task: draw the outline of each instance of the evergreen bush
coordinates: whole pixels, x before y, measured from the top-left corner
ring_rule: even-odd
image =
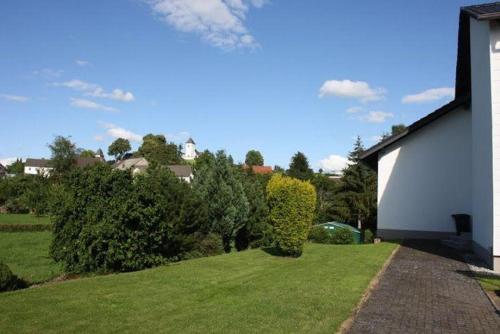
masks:
[[[269,218],[273,228],[275,244],[282,253],[293,256],[300,256],[302,252],[303,246],[307,238],[315,215],[316,199],[315,187],[308,182],[277,174],[272,177],[267,186],[267,197],[270,208]]]

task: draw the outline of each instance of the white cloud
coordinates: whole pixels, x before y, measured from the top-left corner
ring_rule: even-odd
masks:
[[[98,110],[112,112],[118,112],[119,110],[115,108],[96,103],[96,102],[90,100],[78,98],[71,98],[71,106],[79,108],[95,110]]]
[[[382,140],[382,136],[376,135],[371,137],[370,136],[370,141],[373,142],[377,143],[381,141]]]
[[[244,24],[245,19],[250,7],[260,8],[267,2],[263,0],[146,0],[150,5],[153,11],[160,19],[176,29],[183,32],[195,33],[199,35],[210,44],[223,49],[246,48],[252,48],[259,47],[253,36],[248,31]]]
[[[122,138],[127,139],[131,141],[137,142],[141,142],[142,140],[142,136],[131,131],[120,127],[116,125],[111,123],[99,122],[100,126],[106,129],[106,134],[111,137],[114,138]]]
[[[327,172],[340,172],[349,165],[349,160],[345,157],[338,155],[333,154],[324,159],[320,160],[318,164],[320,168]]]
[[[4,165],[2,166],[7,166],[11,164],[17,160],[19,158],[13,157],[9,157],[5,158],[0,158],[0,164]]]
[[[450,87],[443,87],[439,88],[430,89],[426,90],[417,94],[407,95],[402,98],[402,103],[406,104],[421,103],[431,102],[439,100],[445,98],[453,99],[455,94],[455,89]]]
[[[75,60],[75,63],[79,66],[83,67],[84,66],[90,65],[90,62],[85,60],[77,60],[79,59]]]
[[[363,108],[359,107],[351,107],[346,110],[347,113],[358,113],[363,111]]]
[[[7,94],[0,94],[0,97],[5,100],[9,101],[18,102],[25,102],[29,100],[31,98],[24,96],[13,95]]]
[[[96,84],[86,82],[80,80],[74,79],[69,81],[58,83],[54,83],[54,86],[71,88],[71,89],[82,92],[86,96],[116,100],[124,102],[130,102],[135,99],[134,95],[130,92],[124,91],[120,89],[115,89],[111,92],[106,92],[103,88]]]
[[[392,113],[380,111],[370,111],[369,113],[360,117],[360,120],[371,123],[382,123],[386,121],[386,120],[395,116]]]
[[[104,141],[104,136],[102,135],[95,135],[94,138],[94,140],[100,142]]]
[[[38,75],[49,79],[52,78],[56,78],[61,76],[63,72],[62,70],[52,69],[48,68],[44,68],[42,69],[33,71],[34,76],[35,75]]]
[[[336,96],[336,97],[356,99],[362,102],[367,102],[380,100],[385,97],[386,90],[383,88],[373,88],[366,82],[362,81],[340,80],[329,80],[324,82],[319,91],[319,97]]]

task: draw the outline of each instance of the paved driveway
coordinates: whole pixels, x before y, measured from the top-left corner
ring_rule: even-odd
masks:
[[[468,271],[467,265],[454,257],[454,252],[438,242],[426,241],[412,241],[405,241],[382,276],[379,283],[359,312],[354,321],[349,333],[500,333],[500,317],[475,280],[467,275]]]

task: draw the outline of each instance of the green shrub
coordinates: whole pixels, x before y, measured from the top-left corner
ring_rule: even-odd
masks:
[[[208,256],[219,255],[223,253],[224,251],[222,239],[218,234],[213,233],[209,233],[209,234],[205,236],[195,248],[195,250],[199,251],[203,256]]]
[[[11,291],[16,289],[25,287],[25,285],[23,281],[19,279],[16,275],[13,274],[9,267],[5,264],[1,262],[0,263],[0,291]]]
[[[324,244],[328,244],[332,242],[331,234],[323,227],[321,226],[313,226],[310,231],[309,234],[308,239],[313,242],[318,243]]]
[[[311,227],[315,212],[316,200],[316,195],[315,188],[308,182],[277,174],[272,177],[267,186],[267,196],[270,209],[269,218],[273,227],[274,239],[276,245],[282,253],[293,256],[300,256]]]
[[[51,210],[54,227],[54,239],[50,249],[54,260],[63,262],[66,272],[105,272],[138,270],[181,258],[181,254],[191,251],[195,241],[194,232],[208,230],[204,227],[208,222],[205,203],[196,196],[188,184],[179,180],[166,168],[149,169],[146,173],[133,177],[130,172],[114,170],[108,165],[101,164],[84,169],[76,169],[64,177],[61,186],[54,188],[54,204]]]
[[[365,243],[373,243],[374,239],[374,233],[369,229],[365,229],[363,235],[364,244]]]
[[[354,242],[354,238],[350,230],[346,228],[336,228],[332,236],[332,243],[335,244],[353,244]]]

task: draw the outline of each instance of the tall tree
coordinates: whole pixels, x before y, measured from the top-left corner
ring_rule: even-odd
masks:
[[[139,149],[139,153],[149,162],[153,164],[162,165],[177,164],[182,163],[181,152],[176,144],[172,143],[167,143],[165,136],[159,135],[148,134],[143,137],[143,142]]]
[[[75,163],[75,160],[77,156],[77,149],[75,143],[71,142],[70,137],[56,136],[53,143],[48,145],[51,151],[51,164],[54,169],[55,173],[64,173],[72,169]]]
[[[287,173],[289,176],[304,180],[310,180],[313,176],[313,170],[309,167],[309,163],[307,157],[301,152],[297,152],[292,158],[289,168],[287,171]]]
[[[238,169],[238,175],[244,189],[249,205],[249,211],[248,218],[245,225],[237,231],[235,238],[235,246],[238,251],[243,250],[252,247],[252,248],[270,245],[272,237],[272,225],[270,225],[268,217],[269,213],[266,197],[266,187],[270,177],[269,175],[261,175],[250,173],[246,173]]]
[[[211,224],[210,231],[220,235],[226,252],[231,251],[231,243],[239,229],[245,226],[248,218],[249,205],[241,183],[235,175],[230,158],[222,151],[218,151],[213,161],[206,165],[202,166],[195,177],[193,184],[193,188],[197,193],[208,205],[208,214]]]
[[[384,133],[382,136],[381,140],[384,140],[390,137],[403,133],[407,128],[404,124],[395,124],[397,125],[392,125],[391,129],[391,133]]]
[[[85,150],[81,150],[81,152],[79,154],[80,157],[91,158],[95,157],[96,153],[92,150],[88,149],[83,149]]]
[[[362,142],[358,135],[353,149],[348,156],[350,163],[344,171],[338,195],[340,202],[337,212],[339,216],[345,218],[343,219],[359,228],[366,228],[375,222],[376,210],[376,174],[360,161],[360,157],[364,150]]]
[[[16,159],[16,161],[7,166],[6,165],[7,173],[17,175],[19,175],[24,173],[24,164],[22,161],[22,159]]]
[[[131,146],[129,140],[122,138],[117,138],[108,148],[108,155],[110,155],[114,156],[116,160],[121,160],[125,154],[131,150]]]
[[[259,151],[255,150],[251,150],[247,152],[245,160],[245,164],[249,166],[263,166],[264,164],[264,159],[262,155]]]
[[[327,176],[318,172],[310,182],[315,186],[317,197],[316,208],[316,212],[315,223],[324,223],[335,219],[335,215],[333,211],[336,201],[337,182],[331,179]]]

